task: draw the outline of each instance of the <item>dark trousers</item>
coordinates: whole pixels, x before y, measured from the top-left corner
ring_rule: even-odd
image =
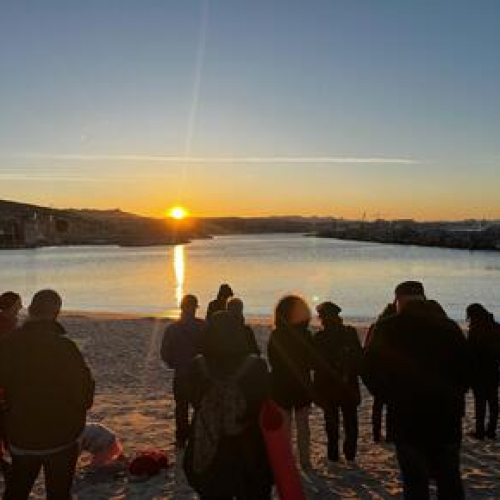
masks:
[[[418,446],[413,444],[397,442],[397,456],[402,476],[405,500],[430,500],[429,486],[431,479],[435,480],[437,488],[437,499],[442,500],[461,500],[465,499],[460,470],[460,444],[455,444],[426,446]]]
[[[41,470],[43,469],[45,478],[46,496],[47,500],[71,500],[71,490],[75,472],[79,451],[76,442],[74,445],[62,451],[53,454],[40,456],[24,455],[12,455],[12,466],[9,479],[7,483],[4,495],[4,500],[27,500],[35,482]]]
[[[499,402],[498,387],[493,387],[491,388],[475,388],[473,392],[475,401],[475,410],[476,436],[483,439],[485,436],[493,438],[496,437],[496,433],[499,413]],[[489,412],[488,424],[486,426],[485,424],[487,408]]]
[[[325,427],[328,440],[328,458],[335,461],[338,460],[339,454],[338,446],[339,438],[339,424],[340,412],[342,412],[343,423],[345,439],[344,438],[343,452],[347,460],[354,460],[356,456],[358,435],[358,409],[356,404],[344,404],[342,405],[334,405],[328,409],[324,409]]]
[[[174,379],[173,387],[175,403],[176,440],[176,445],[180,447],[184,447],[189,436],[190,430],[190,425],[189,412],[190,406],[188,398],[188,390],[186,377],[182,376],[176,375]]]
[[[392,406],[380,397],[375,397],[373,401],[372,412],[372,426],[373,438],[375,442],[380,442],[382,437],[382,426],[384,407],[386,408],[385,422],[386,436],[386,442],[394,442],[394,412]]]

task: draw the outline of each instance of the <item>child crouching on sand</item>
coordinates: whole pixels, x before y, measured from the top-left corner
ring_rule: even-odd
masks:
[[[79,439],[80,449],[81,453],[86,452],[92,454],[92,459],[90,463],[90,467],[95,468],[99,468],[113,466],[121,463],[125,464],[125,459],[122,446],[116,435],[109,429],[102,424],[94,423],[87,423]]]

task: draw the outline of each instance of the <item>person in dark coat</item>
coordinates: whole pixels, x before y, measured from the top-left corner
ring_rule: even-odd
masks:
[[[372,414],[372,435],[375,443],[380,443],[382,439],[382,425],[384,409],[385,407],[385,439],[387,443],[394,443],[394,419],[392,406],[378,396],[373,397]],[[376,324],[386,318],[396,314],[396,305],[393,303],[388,304],[380,315],[375,323],[371,325],[365,338],[364,349],[366,349],[372,337]]]
[[[299,456],[301,465],[304,469],[310,468],[310,439],[309,416],[313,393],[311,371],[314,367],[315,353],[312,336],[308,328],[311,318],[311,312],[308,305],[300,296],[288,295],[280,300],[275,311],[275,329],[271,334],[268,346],[268,358],[271,368],[271,384],[273,398],[283,411],[290,433],[291,440],[292,420],[295,418]]]
[[[254,332],[252,328],[248,325],[246,323],[244,315],[244,304],[242,300],[235,297],[231,297],[227,302],[227,311],[233,315],[243,326],[246,334],[247,342],[249,348],[249,352],[260,356],[261,351],[256,340]]]
[[[249,353],[245,331],[240,321],[228,312],[214,313],[209,325],[204,354],[199,356],[192,362],[189,373],[190,400],[195,409],[194,424],[185,454],[184,467],[188,481],[203,499],[270,500],[273,481],[273,477],[259,423],[260,410],[269,393],[269,376],[266,362],[258,356]]]
[[[180,319],[170,324],[165,331],[161,348],[161,357],[168,366],[175,371],[173,385],[175,404],[176,436],[176,446],[179,450],[184,447],[188,437],[190,428],[189,415],[189,401],[187,387],[187,375],[190,364],[194,357],[198,355],[202,349],[206,327],[206,321],[196,318],[196,312],[198,308],[198,298],[188,294],[183,297],[180,306],[181,312]]]
[[[475,419],[476,427],[473,437],[480,440],[487,438],[496,440],[499,408],[499,398],[498,394],[500,378],[500,325],[495,322],[493,315],[480,304],[471,304],[467,309],[467,317],[469,325],[468,338],[468,343],[471,356],[472,368],[472,386],[475,402]],[[487,426],[485,426],[486,410],[489,409],[489,417]]]
[[[48,499],[70,500],[72,483],[79,453],[78,439],[85,426],[86,414],[93,402],[94,384],[90,371],[76,345],[66,337],[66,332],[57,320],[62,304],[60,296],[52,290],[44,290],[35,294],[29,308],[29,317],[25,324],[3,342],[0,357],[0,386],[4,389],[6,398],[5,427],[12,459],[11,473],[4,495],[4,500],[27,500],[39,473],[43,467]]]
[[[208,322],[214,313],[221,311],[225,311],[228,299],[234,296],[232,288],[227,284],[221,284],[216,299],[212,300],[209,304],[206,315],[206,319]]]
[[[397,314],[379,322],[376,326],[365,353],[364,379],[371,393],[384,399],[394,405],[395,435],[397,455],[402,475],[405,500],[424,500],[429,498],[429,481],[435,478],[439,499],[460,500],[465,497],[460,472],[460,448],[462,436],[462,421],[465,405],[465,394],[469,386],[470,370],[467,342],[458,325],[443,314],[436,314],[435,306],[427,303],[422,283],[410,281],[400,284],[396,289]]]
[[[19,294],[9,291],[0,295],[0,341],[4,339],[7,335],[16,329],[19,319],[19,314],[22,308],[22,300]]]
[[[332,302],[326,302],[318,305],[317,310],[323,329],[316,333],[314,337],[314,344],[316,351],[316,369],[314,373],[314,391],[317,404],[323,409],[328,440],[328,460],[335,462],[339,460],[339,412],[342,412],[345,439],[343,449],[345,457],[349,462],[355,460],[357,448],[358,432],[358,407],[361,402],[359,378],[363,353],[358,334],[355,328],[344,325],[340,316],[341,308]]]

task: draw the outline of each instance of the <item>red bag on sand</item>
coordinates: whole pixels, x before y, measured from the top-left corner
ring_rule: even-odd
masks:
[[[292,451],[289,432],[286,428],[282,411],[274,401],[269,400],[262,406],[260,417],[260,425],[267,449],[270,463],[273,470],[276,487],[281,500],[305,500],[302,484]]]
[[[169,461],[167,456],[164,452],[157,450],[147,450],[137,453],[135,456],[130,462],[128,466],[128,471],[131,476],[138,477],[151,477],[159,474],[161,470],[166,470],[169,466]]]

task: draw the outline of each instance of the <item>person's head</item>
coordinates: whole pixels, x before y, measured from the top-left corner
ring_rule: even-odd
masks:
[[[396,303],[394,302],[386,305],[384,309],[380,314],[378,318],[378,320],[382,320],[392,316],[396,314],[397,310]]]
[[[22,300],[20,295],[12,291],[8,291],[0,295],[0,310],[1,314],[13,318],[17,318],[22,307]]]
[[[494,320],[493,315],[482,305],[478,303],[473,303],[468,306],[466,310],[466,314],[467,320],[470,325],[482,324],[490,322]]]
[[[235,297],[231,297],[227,302],[226,307],[227,311],[233,315],[238,319],[240,320],[244,319],[244,305],[243,301],[239,298]]]
[[[342,324],[342,319],[340,315],[342,309],[337,305],[332,302],[329,301],[319,304],[316,308],[317,313],[323,327],[325,327],[333,325]]]
[[[311,319],[311,310],[303,298],[297,295],[287,295],[279,301],[275,309],[275,326],[278,327],[301,326],[308,326]]]
[[[204,354],[209,360],[222,361],[232,361],[240,359],[248,354],[248,345],[243,325],[234,315],[227,311],[221,311],[214,314],[211,318],[208,327],[204,349]]]
[[[193,317],[196,315],[196,311],[199,305],[197,297],[191,294],[186,294],[182,299],[180,304],[181,316],[186,317]]]
[[[424,287],[422,283],[417,281],[406,281],[401,283],[396,287],[395,292],[395,300],[397,312],[401,312],[410,302],[421,301],[425,301],[426,299]]]
[[[48,289],[39,291],[35,294],[28,309],[30,320],[56,320],[61,310],[62,304],[62,300],[59,294],[53,290]]]
[[[231,297],[233,297],[234,294],[232,289],[229,284],[225,283],[220,285],[217,297],[219,300],[226,301]]]

